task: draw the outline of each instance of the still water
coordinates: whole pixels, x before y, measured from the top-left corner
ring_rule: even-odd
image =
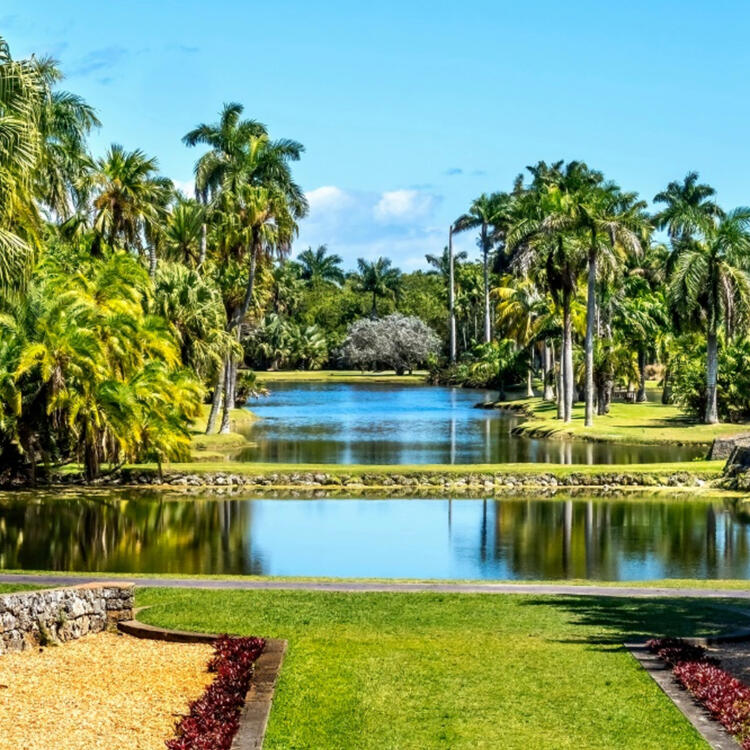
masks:
[[[477,403],[498,400],[497,392],[443,387],[377,384],[273,383],[270,396],[251,402],[250,407],[261,419],[245,430],[245,434],[255,444],[234,457],[242,461],[360,464],[412,464],[534,462],[557,463],[635,463],[689,460],[705,455],[705,448],[678,446],[645,446],[527,438],[510,435],[517,418],[500,410],[475,409]]]
[[[715,578],[745,578],[750,576],[750,516],[736,500],[699,500],[686,495],[628,495],[626,500],[576,496],[487,499],[368,499],[358,498],[294,499],[177,499],[152,491],[122,491],[82,497],[19,493],[0,498],[0,568],[188,574],[253,574],[291,576],[376,577],[510,580],[547,579],[638,580],[674,577]]]

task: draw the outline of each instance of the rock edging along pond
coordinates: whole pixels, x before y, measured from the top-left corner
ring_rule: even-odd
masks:
[[[102,632],[110,625],[133,617],[133,583],[98,582],[70,587],[11,593],[0,596],[0,655],[5,651],[19,651],[30,647],[74,640],[90,633]]]
[[[721,476],[721,466],[700,467],[694,470],[669,468],[611,469],[587,467],[586,471],[577,470],[572,466],[561,466],[552,471],[510,471],[506,470],[466,471],[430,469],[414,470],[331,471],[322,469],[312,471],[290,470],[250,472],[167,470],[160,474],[155,468],[125,468],[116,474],[102,479],[97,484],[108,486],[166,486],[178,488],[202,487],[207,488],[291,488],[364,488],[444,491],[454,493],[480,490],[490,492],[523,487],[700,487]],[[66,484],[80,484],[81,478],[75,474],[55,478]]]

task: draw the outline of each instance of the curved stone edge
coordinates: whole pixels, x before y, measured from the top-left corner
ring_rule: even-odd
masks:
[[[713,750],[737,750],[738,744],[730,734],[716,721],[711,717],[707,710],[696,701],[688,691],[681,687],[674,677],[671,668],[660,658],[649,651],[645,643],[624,643],[625,647],[640,665],[691,724]]]
[[[252,677],[241,713],[239,725],[230,750],[261,750],[264,740],[276,685],[281,669],[288,644],[286,640],[266,638],[263,650],[255,663]],[[118,622],[118,630],[133,637],[177,643],[203,643],[212,644],[220,636],[216,634],[166,629],[133,620]]]

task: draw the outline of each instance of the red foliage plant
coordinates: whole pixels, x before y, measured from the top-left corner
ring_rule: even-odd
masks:
[[[253,672],[253,665],[263,650],[265,642],[258,638],[237,638],[222,636],[214,643],[214,654],[208,665],[208,670],[217,675],[201,697],[191,703],[188,714],[182,717],[177,725],[174,738],[166,741],[168,750],[229,750],[238,727],[240,714]]]
[[[705,656],[705,649],[688,643],[679,639],[655,639],[646,643],[650,650],[656,653],[672,667],[673,674],[680,684],[688,690],[730,734],[736,736],[744,750],[750,750],[750,688],[719,667],[716,660]]]

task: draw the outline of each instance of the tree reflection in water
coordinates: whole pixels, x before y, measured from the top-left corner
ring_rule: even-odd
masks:
[[[185,497],[154,490],[70,492],[61,493],[19,493],[0,496],[0,568],[192,574],[256,574],[511,579],[567,579],[632,580],[677,577],[737,578],[750,576],[750,513],[740,501],[703,500],[685,495],[628,495],[622,498],[567,495],[470,500],[406,499],[225,499],[205,496]]]
[[[533,579],[561,578],[570,579],[629,580],[668,577],[697,577],[716,578],[745,577],[750,563],[749,514],[737,512],[737,504],[731,500],[712,502],[678,497],[643,501],[639,499],[615,500],[595,499],[517,500],[491,501],[493,535],[490,544],[494,558],[506,562],[512,578]]]
[[[252,521],[252,504],[244,501],[206,499],[170,500],[168,494],[138,491],[104,494],[95,496],[29,499],[28,495],[0,501],[0,567],[7,569],[35,569],[128,572],[156,572],[190,574],[209,573],[263,573],[262,563],[253,556],[248,530]]]

